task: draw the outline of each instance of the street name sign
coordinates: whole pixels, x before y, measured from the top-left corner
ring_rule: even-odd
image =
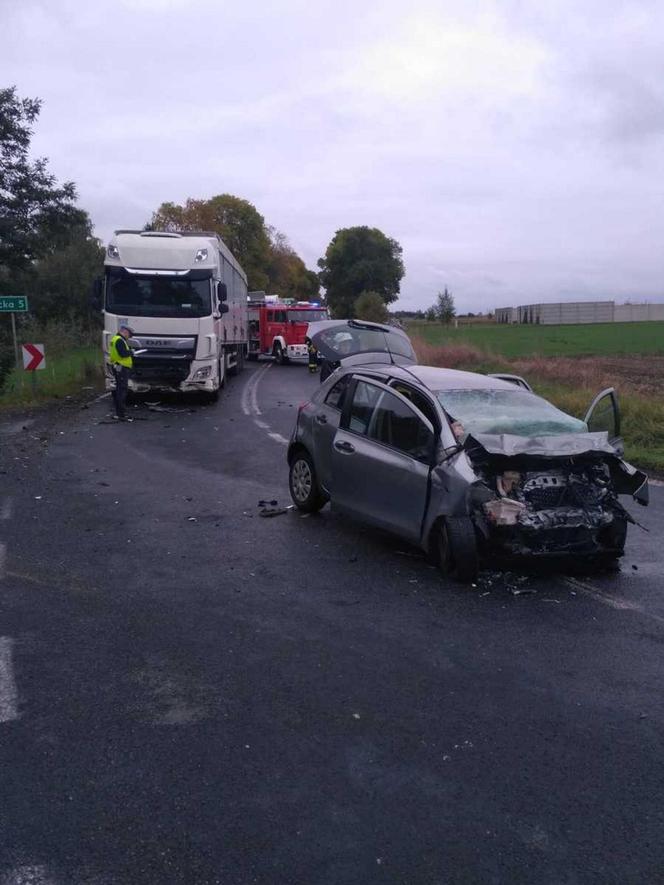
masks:
[[[35,344],[29,343],[22,345],[23,366],[26,371],[30,371],[41,370],[45,368],[45,346],[42,344]]]
[[[28,312],[28,301],[27,296],[0,296],[0,312]]]

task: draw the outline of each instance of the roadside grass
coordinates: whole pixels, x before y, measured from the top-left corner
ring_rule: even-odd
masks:
[[[618,391],[622,420],[621,430],[625,445],[625,456],[627,460],[644,469],[664,475],[664,398],[641,387],[639,380],[616,379],[614,367],[602,360],[566,357],[559,359],[524,358],[512,359],[482,350],[466,342],[456,342],[443,346],[436,346],[412,334],[412,341],[421,364],[485,373],[504,372],[523,376],[538,394],[549,400],[564,411],[582,419],[594,397],[601,389],[613,386]]]
[[[532,355],[550,356],[617,355],[664,353],[664,322],[618,323],[550,326],[546,325],[476,324],[461,325],[457,328],[441,324],[422,321],[410,321],[407,325],[407,332],[433,345],[446,346],[468,344],[483,351],[509,357],[518,357]]]
[[[33,390],[31,373],[15,368],[7,376],[0,395],[0,410],[41,404],[48,401],[78,394],[84,386],[100,390],[103,386],[103,373],[100,346],[87,345],[59,354],[46,350],[46,368],[35,372],[35,385]]]

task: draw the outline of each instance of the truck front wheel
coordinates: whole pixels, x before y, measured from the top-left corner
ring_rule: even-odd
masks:
[[[286,356],[282,347],[280,344],[275,344],[273,353],[275,361],[278,365],[285,365],[289,363],[289,358]]]

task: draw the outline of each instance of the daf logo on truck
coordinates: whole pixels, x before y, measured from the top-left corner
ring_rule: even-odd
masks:
[[[114,384],[108,356],[109,341],[123,324],[133,328],[139,351],[135,356],[130,388],[138,392],[154,390],[200,391],[215,399],[228,374],[235,374],[243,367],[248,341],[247,298],[247,278],[241,267],[220,237],[212,232],[178,232],[118,230],[107,247],[103,290],[104,298],[104,343],[107,389]]]

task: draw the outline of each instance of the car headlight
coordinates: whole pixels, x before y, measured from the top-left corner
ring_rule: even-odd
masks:
[[[206,366],[198,369],[194,374],[194,380],[201,380],[209,377],[212,370],[212,366]]]
[[[110,244],[107,248],[107,253],[108,257],[115,258],[119,258],[119,250],[116,245]]]
[[[199,262],[207,260],[208,255],[208,250],[204,248],[197,250],[195,257],[195,262]]]

